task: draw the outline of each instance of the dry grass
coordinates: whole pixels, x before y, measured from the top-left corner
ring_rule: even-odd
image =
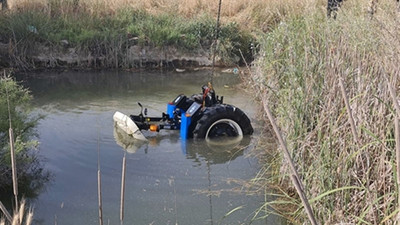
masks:
[[[388,81],[394,88],[397,96],[400,96],[400,53],[400,25],[396,2],[382,2],[372,20],[367,13],[368,1],[360,0],[346,3],[337,20],[327,20],[324,14],[317,11],[305,16],[287,18],[285,22],[266,36],[263,42],[261,56],[257,64],[258,73],[253,76],[253,82],[259,86],[261,92],[266,91],[279,125],[284,133],[293,157],[311,200],[318,221],[323,224],[349,223],[384,224],[394,224],[399,209],[396,164],[395,141],[395,109],[388,87]],[[302,223],[308,219],[288,180],[288,165],[283,161],[275,161],[274,175],[282,185],[278,188],[280,201],[267,203],[277,208],[295,223]],[[282,199],[291,202],[295,209],[288,214],[281,206]],[[348,107],[345,100],[348,96]]]
[[[144,10],[153,14],[177,14],[184,17],[191,18],[206,15],[216,16],[218,8],[218,1],[206,0],[117,0],[113,1],[103,0],[13,0],[9,0],[10,9],[38,9],[47,11],[51,11],[56,5],[62,5],[60,15],[69,15],[77,11],[84,11],[91,14],[101,14],[99,15],[114,13],[121,9],[131,8]],[[230,0],[222,0],[221,22],[235,22],[239,24],[244,28],[255,30],[261,29],[265,31],[269,30],[284,18],[289,15],[299,15],[304,13],[304,11],[318,9],[324,10],[326,2],[322,0],[309,0],[305,1],[297,0],[250,0],[246,1]]]
[[[25,200],[22,200],[18,209],[14,210],[14,214],[12,218],[12,221],[6,221],[5,218],[1,218],[0,221],[0,225],[5,225],[9,224],[16,225],[31,225],[33,220],[33,210],[31,209],[30,208],[27,212],[26,209],[26,204]]]

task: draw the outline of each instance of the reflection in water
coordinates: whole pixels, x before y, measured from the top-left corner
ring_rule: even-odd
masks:
[[[190,140],[193,142],[187,150],[187,158],[197,162],[204,161],[211,164],[223,164],[234,160],[238,157],[243,155],[244,150],[248,148],[250,144],[250,137],[247,136],[239,139],[226,137],[219,139],[225,139],[220,141],[218,145],[216,140],[212,141],[204,140],[196,141]]]
[[[242,156],[245,149],[249,147],[250,143],[250,137],[226,137],[218,138],[218,140],[180,140],[182,153],[185,154],[188,159],[191,159],[195,162],[205,161],[211,164],[223,164],[227,162],[235,160],[237,157]],[[178,140],[177,136],[154,136],[147,137],[149,141],[138,140],[129,135],[116,125],[114,125],[114,137],[116,143],[129,153],[135,153],[139,150],[143,150],[146,154],[147,152],[149,144],[154,147],[160,145],[161,139],[167,139],[172,142],[177,142]]]
[[[135,153],[140,149],[144,149],[145,152],[147,152],[148,146],[148,141],[141,140],[133,138],[131,135],[129,135],[115,124],[114,127],[114,136],[116,143],[129,153]]]
[[[52,176],[51,172],[45,169],[44,160],[36,154],[38,153],[33,150],[28,150],[23,154],[17,155],[17,165],[18,187],[18,199],[24,198],[28,200],[28,201],[34,199],[42,193],[45,189],[48,183],[52,181]],[[14,208],[14,198],[13,189],[12,178],[11,174],[1,174],[2,178],[6,180],[5,184],[0,191],[0,201],[9,209]]]
[[[208,196],[209,210],[209,223],[212,225],[216,222],[213,218],[213,196],[220,192],[212,189],[213,186],[211,178],[212,174],[211,167],[212,164],[223,164],[234,161],[238,157],[243,155],[245,149],[249,148],[251,138],[247,136],[245,137],[242,136],[238,137],[224,137],[211,140],[181,140],[182,153],[185,154],[187,159],[190,159],[200,167],[201,162],[205,162],[207,170],[207,181],[208,185],[206,191],[199,191]],[[138,140],[129,135],[116,125],[114,127],[114,136],[116,143],[124,149],[123,161],[123,168],[125,168],[126,152],[131,153],[135,153],[139,150],[143,150],[147,154],[149,142],[151,142],[154,147],[160,144],[159,137],[148,137],[149,141]],[[175,139],[170,136],[162,136],[162,138]],[[173,183],[172,184],[175,185],[174,179],[172,179]],[[174,188],[174,192],[176,192],[175,187]],[[171,185],[171,179],[169,184]]]
[[[207,174],[207,178],[208,184],[207,191],[202,193],[207,195],[209,200],[210,218],[210,224],[212,225],[216,222],[213,218],[213,195],[215,195],[215,190],[212,189],[213,186],[211,178],[212,174],[211,167],[212,164],[224,164],[233,161],[238,157],[243,155],[244,149],[248,148],[250,143],[250,137],[230,137],[216,138],[219,140],[205,140],[193,141],[191,148],[187,149],[186,154],[188,159],[191,159],[195,162],[201,164],[202,160],[206,162]]]

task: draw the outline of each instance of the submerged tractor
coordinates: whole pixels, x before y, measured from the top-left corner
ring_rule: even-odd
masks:
[[[180,135],[182,139],[192,138],[197,139],[213,139],[221,137],[237,137],[245,135],[249,135],[253,133],[253,129],[249,118],[244,112],[235,106],[223,103],[223,96],[217,96],[210,83],[202,87],[202,93],[193,95],[189,97],[182,94],[177,96],[173,101],[167,104],[167,113],[162,113],[161,117],[148,117],[146,107],[144,110],[142,105],[138,103],[141,108],[141,113],[138,115],[132,115],[128,116],[118,112],[114,114],[113,118],[117,125],[128,134],[137,139],[146,140],[146,138],[141,131],[146,130],[157,132],[163,129],[172,130],[180,130]]]

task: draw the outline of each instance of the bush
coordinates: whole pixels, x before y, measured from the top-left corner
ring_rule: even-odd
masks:
[[[8,77],[2,77],[0,80],[0,175],[0,189],[2,202],[9,202],[13,193],[10,152],[9,141],[9,130],[10,126],[9,119],[9,115],[11,115],[13,132],[14,131],[18,181],[20,196],[33,197],[37,195],[43,186],[49,179],[49,173],[43,170],[41,165],[41,161],[34,150],[38,146],[38,142],[30,139],[35,135],[35,127],[39,117],[33,117],[29,115],[29,105],[32,98],[28,90],[19,85],[12,79]]]

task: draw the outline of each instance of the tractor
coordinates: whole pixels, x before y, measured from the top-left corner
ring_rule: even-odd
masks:
[[[143,108],[142,104],[138,103],[141,109],[140,115],[132,115],[128,116],[119,112],[115,112],[113,118],[117,125],[128,134],[137,139],[143,140],[147,140],[141,131],[146,130],[157,132],[161,130],[180,130],[180,135],[181,139],[185,140],[189,138],[198,139],[215,139],[221,137],[240,137],[244,135],[249,135],[253,133],[253,128],[247,115],[241,110],[235,106],[223,103],[224,98],[216,95],[215,91],[210,82],[206,85],[202,86],[202,92],[188,97],[182,94],[178,95],[175,99],[167,104],[167,113],[162,113],[161,117],[147,117],[147,108]]]

